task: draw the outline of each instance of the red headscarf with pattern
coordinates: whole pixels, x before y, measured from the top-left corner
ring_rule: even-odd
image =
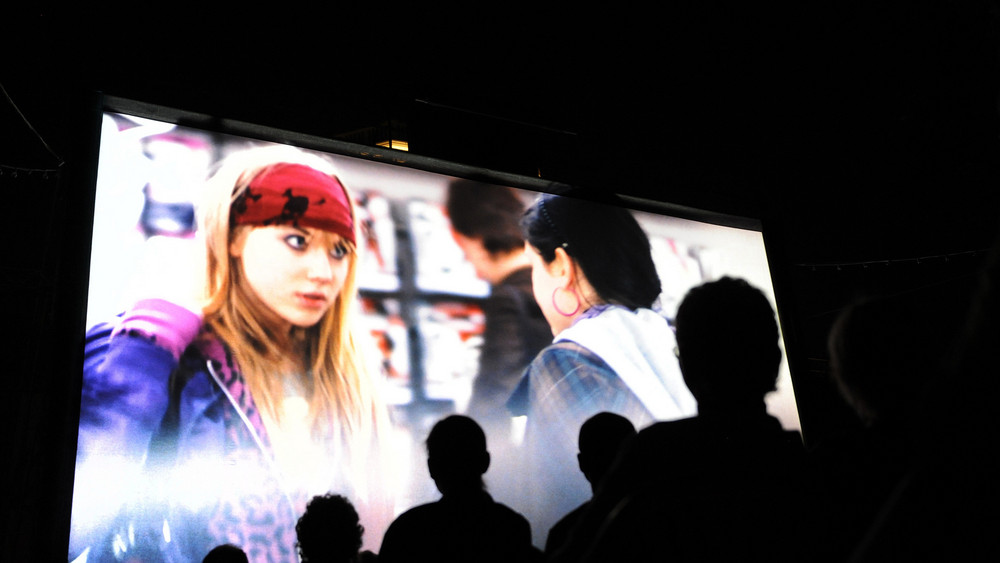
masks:
[[[231,205],[230,219],[231,225],[269,225],[290,224],[295,226],[316,228],[337,234],[355,244],[354,224],[347,192],[336,176],[325,174],[309,166],[291,163],[280,163],[268,167],[257,175]]]

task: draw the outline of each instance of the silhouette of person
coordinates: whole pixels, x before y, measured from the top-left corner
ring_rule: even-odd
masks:
[[[203,559],[201,563],[249,563],[248,557],[242,548],[233,544],[221,544],[210,550]]]
[[[944,373],[949,343],[959,327],[961,307],[955,307],[951,284],[921,288],[901,293],[860,298],[843,310],[832,325],[828,340],[831,374],[841,393],[862,422],[861,430],[830,437],[811,451],[828,492],[830,511],[839,533],[836,539],[846,558],[856,547],[899,482],[913,466],[918,445],[927,433],[925,394],[928,385]]]
[[[898,481],[849,559],[850,563],[866,563],[890,560],[911,561],[994,561],[1000,559],[1000,544],[996,539],[997,520],[996,508],[1000,499],[1000,488],[996,479],[1000,466],[995,454],[1000,429],[995,409],[999,397],[997,351],[1000,340],[1000,295],[997,291],[1000,272],[1000,244],[995,244],[975,282],[965,306],[959,309],[965,316],[954,331],[954,341],[943,336],[933,349],[944,357],[942,373],[931,375],[925,384],[909,430],[916,445],[908,468]],[[957,326],[948,324],[946,330]]]
[[[684,379],[697,401],[697,416],[653,424],[641,430],[623,451],[621,459],[594,498],[592,508],[571,542],[555,561],[643,560],[651,556],[676,561],[815,561],[809,550],[814,525],[803,511],[812,502],[805,466],[805,452],[799,433],[783,429],[777,419],[767,414],[764,396],[775,388],[781,357],[775,313],[765,295],[741,279],[726,277],[692,288],[680,303],[675,320],[678,359]]]
[[[504,562],[529,561],[541,556],[531,543],[530,523],[521,515],[503,504],[495,502],[485,489],[482,478],[491,463],[485,435],[478,423],[465,415],[451,415],[435,423],[427,439],[428,467],[431,476],[442,495],[440,500],[409,509],[394,520],[386,532],[378,556],[381,563],[436,561],[441,562]]]
[[[635,427],[626,417],[610,412],[601,412],[588,419],[581,427],[579,437],[579,447],[578,460],[580,469],[590,484],[595,493],[626,442],[637,434]],[[589,506],[588,500],[559,520],[549,532],[545,548],[545,553],[552,553],[566,541],[577,521]]]
[[[353,563],[374,562],[377,557],[370,551],[361,551],[364,529],[359,520],[359,515],[351,502],[344,496],[335,494],[315,495],[307,504],[305,511],[298,521],[295,528],[299,553],[302,563]]]
[[[453,238],[475,270],[476,276],[490,284],[490,293],[481,303],[484,319],[484,329],[476,373],[466,414],[478,422],[490,438],[493,463],[489,478],[490,489],[496,497],[508,502],[519,496],[523,486],[518,440],[515,436],[512,415],[505,406],[525,368],[552,339],[550,328],[532,294],[531,269],[519,223],[526,205],[513,188],[460,180],[449,185],[446,203]]]

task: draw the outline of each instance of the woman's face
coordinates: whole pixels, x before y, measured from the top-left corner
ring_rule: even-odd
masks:
[[[318,229],[288,225],[278,225],[251,228],[237,236],[230,246],[230,253],[241,261],[245,279],[257,297],[290,328],[294,327],[309,327],[315,325],[335,302],[343,286],[352,259],[348,244],[338,235]]]
[[[475,239],[464,235],[456,231],[452,231],[452,236],[457,245],[461,250],[465,258],[473,267],[477,277],[491,283],[493,283],[488,274],[488,268],[490,257],[483,244],[481,239]]]

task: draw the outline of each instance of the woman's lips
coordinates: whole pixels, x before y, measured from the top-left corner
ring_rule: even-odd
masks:
[[[321,293],[302,292],[296,293],[296,297],[301,306],[307,308],[320,309],[326,307],[328,302],[328,299],[325,294]]]

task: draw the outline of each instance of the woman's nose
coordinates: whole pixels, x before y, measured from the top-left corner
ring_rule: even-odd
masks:
[[[332,279],[333,268],[331,262],[331,258],[324,248],[308,253],[307,259],[307,275],[310,280],[321,281],[328,281]]]

